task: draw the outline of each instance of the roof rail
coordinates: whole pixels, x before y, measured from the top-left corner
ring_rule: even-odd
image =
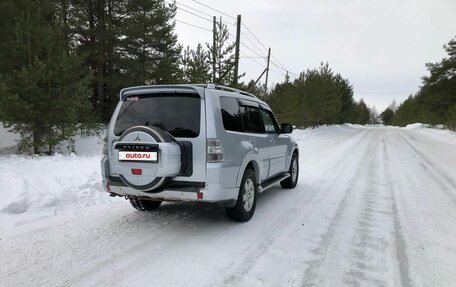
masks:
[[[208,89],[215,89],[227,91],[233,92],[247,96],[255,98],[257,98],[256,96],[250,93],[237,89],[221,85],[214,84],[212,83],[208,83],[207,86]]]

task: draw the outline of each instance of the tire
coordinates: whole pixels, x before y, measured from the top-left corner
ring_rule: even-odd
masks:
[[[255,211],[258,191],[255,174],[253,170],[247,169],[244,173],[241,183],[238,198],[234,207],[227,207],[225,208],[227,216],[231,219],[235,221],[241,222],[245,222],[249,221],[252,217]]]
[[[150,145],[160,145],[159,149],[163,152],[162,148],[166,148],[174,150],[175,152],[174,156],[176,160],[182,161],[182,151],[181,147],[169,133],[157,127],[139,126],[134,126],[123,132],[115,148],[121,150],[122,150],[122,144],[127,146],[134,142],[139,144]],[[132,175],[131,167],[131,163],[127,163],[125,164],[119,161],[116,165],[119,170],[119,177],[125,185],[136,190],[152,193],[160,192],[162,187],[163,187],[168,183],[171,178],[181,173],[182,167],[175,164],[172,170],[160,177],[150,177],[148,182],[144,183],[144,177],[135,175]],[[144,167],[142,169],[149,170],[149,174],[156,174],[159,169],[164,167],[160,165]],[[181,155],[177,155],[177,151],[180,151]]]
[[[294,188],[297,184],[299,175],[299,159],[297,153],[294,153],[291,161],[289,171],[290,175],[291,176],[286,179],[281,181],[280,184],[283,188],[290,189]]]
[[[149,211],[158,209],[162,202],[162,201],[142,200],[138,198],[134,197],[130,197],[129,200],[132,206],[136,209],[142,211]]]

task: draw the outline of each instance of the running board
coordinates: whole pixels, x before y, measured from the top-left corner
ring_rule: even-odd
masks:
[[[267,189],[271,187],[277,183],[289,177],[290,177],[290,175],[289,173],[285,173],[274,177],[271,179],[266,181],[259,185],[258,190],[259,193],[261,193]]]

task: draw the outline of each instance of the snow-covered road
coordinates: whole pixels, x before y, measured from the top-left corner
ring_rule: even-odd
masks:
[[[379,127],[361,128],[340,126],[294,132],[301,148],[299,184],[294,190],[283,190],[277,186],[260,195],[255,215],[250,222],[240,224],[228,220],[222,207],[215,205],[180,203],[164,204],[158,212],[144,213],[136,211],[126,202],[118,198],[86,208],[78,216],[48,217],[46,224],[37,222],[35,228],[9,229],[0,238],[0,285],[9,286],[299,286],[456,286],[456,144],[455,137],[443,138],[419,130]]]

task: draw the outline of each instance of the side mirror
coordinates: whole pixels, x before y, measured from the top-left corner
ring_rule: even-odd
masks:
[[[291,133],[293,129],[292,125],[288,123],[282,123],[280,127],[280,133]]]

